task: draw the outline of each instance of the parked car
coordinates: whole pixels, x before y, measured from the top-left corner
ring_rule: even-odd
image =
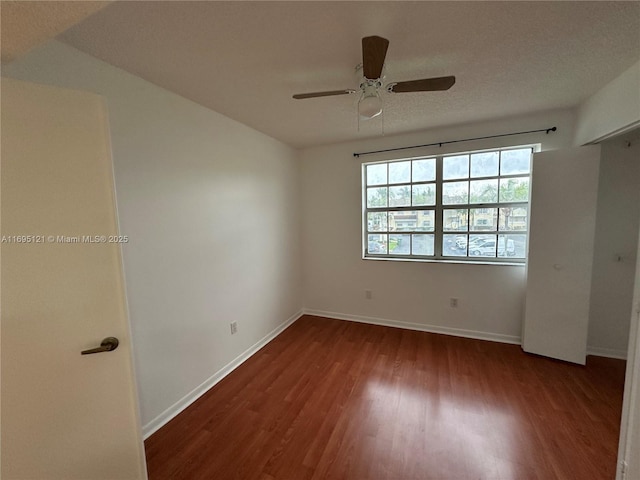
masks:
[[[487,240],[485,237],[476,237],[472,235],[471,240],[467,241],[467,236],[460,236],[456,237],[455,247],[460,250],[467,250],[467,245],[469,245],[469,249],[470,251],[477,245]]]
[[[466,250],[467,246],[467,237],[465,236],[457,236],[455,240],[455,247],[460,250]]]
[[[474,245],[470,245],[469,250],[469,254],[475,256],[486,256],[493,257],[497,255],[498,257],[507,256],[515,256],[515,242],[511,239],[507,239],[505,244],[505,237],[499,237],[497,251],[496,250],[496,240],[492,238],[479,242]]]

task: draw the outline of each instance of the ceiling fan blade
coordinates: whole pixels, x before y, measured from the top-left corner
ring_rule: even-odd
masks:
[[[387,50],[390,42],[386,39],[378,36],[370,36],[362,38],[363,64],[363,73],[366,78],[372,80],[377,79],[381,77]]]
[[[411,92],[436,91],[449,90],[455,83],[455,76],[447,76],[445,77],[440,77],[393,83],[388,85],[387,90],[394,93]]]
[[[316,92],[301,94],[297,94],[293,95],[293,99],[301,99],[331,96],[349,94],[355,93],[355,90],[351,89],[346,90],[340,90],[330,91]]]

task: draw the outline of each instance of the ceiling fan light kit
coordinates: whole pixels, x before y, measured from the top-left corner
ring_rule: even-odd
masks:
[[[371,119],[381,114],[383,109],[382,99],[376,94],[373,95],[366,95],[362,97],[358,104],[358,111],[360,116],[367,119]]]
[[[373,82],[368,80],[368,84],[361,87],[362,94],[358,103],[358,112],[360,116],[365,119],[371,119],[381,114],[383,109],[383,103],[379,91],[379,87]]]
[[[348,94],[359,92],[361,93],[358,103],[358,117],[366,120],[374,118],[382,114],[383,110],[383,104],[380,92],[383,88],[384,79],[383,71],[386,54],[389,44],[387,39],[377,36],[371,36],[362,38],[362,48],[363,58],[362,65],[356,67],[360,81],[358,90],[351,89],[317,92],[293,95],[293,99],[301,99]],[[447,90],[455,84],[455,76],[447,76],[426,79],[422,79],[400,82],[390,82],[384,88],[387,93],[402,93],[417,92],[440,91]]]

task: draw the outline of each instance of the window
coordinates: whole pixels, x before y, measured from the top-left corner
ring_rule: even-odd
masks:
[[[454,260],[492,262],[524,263],[527,250],[528,210],[532,146],[500,149],[414,158],[363,164],[363,245],[365,258],[389,258],[413,260]]]

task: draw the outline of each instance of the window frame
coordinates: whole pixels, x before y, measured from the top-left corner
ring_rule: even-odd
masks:
[[[525,144],[456,152],[431,154],[366,162],[361,163],[362,180],[362,215],[361,220],[362,260],[379,260],[448,263],[526,265],[528,251],[532,166],[533,154],[540,151],[540,144]],[[527,178],[529,186],[527,201],[500,202],[500,189],[496,190],[498,197],[495,202],[471,203],[470,182],[481,180],[495,180],[500,186],[501,180],[511,178]],[[525,235],[524,257],[500,256],[497,250],[494,256],[471,256],[468,247],[472,235],[489,235],[494,236],[497,248],[501,236],[505,236],[505,248],[507,248],[509,235]],[[436,186],[435,201],[433,205],[390,206],[389,187],[408,187],[411,192],[413,185],[430,184]],[[433,211],[434,224],[432,231],[418,230],[418,218],[414,230],[392,231],[389,227],[389,215],[390,211]],[[408,235],[411,242],[408,253],[399,254],[368,252],[370,234],[387,235],[388,249],[390,235]],[[501,175],[501,160],[504,151],[531,149],[528,174],[521,173]],[[497,175],[471,177],[471,155],[489,152],[499,152],[498,170]],[[524,208],[527,213],[527,229],[507,231],[500,229],[500,208]],[[443,179],[443,158],[469,155],[467,178]],[[471,210],[496,209],[495,230],[473,230],[470,224]],[[463,204],[443,204],[444,183],[467,182],[467,201]],[[435,180],[413,182],[413,161],[435,159]],[[445,210],[467,210],[466,230],[457,231],[445,230],[443,219]],[[466,251],[464,255],[445,255],[444,247],[445,235],[466,236]],[[413,235],[433,235],[433,255],[412,255]],[[410,161],[409,182],[389,183],[389,165],[394,163]],[[372,187],[387,187],[387,207],[369,207],[367,189]],[[385,184],[367,185],[367,166],[386,164],[387,175]],[[387,231],[373,231],[368,228],[368,213],[387,212]]]

